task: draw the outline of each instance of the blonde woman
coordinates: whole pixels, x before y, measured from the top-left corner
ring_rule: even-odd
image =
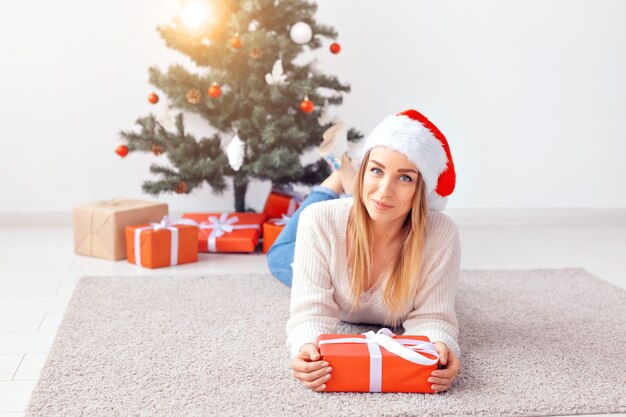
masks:
[[[441,212],[455,187],[455,171],[447,141],[438,128],[416,110],[408,110],[384,119],[364,141],[359,172],[355,172],[346,153],[345,135],[326,136],[320,150],[335,171],[319,186],[315,187],[288,223],[267,255],[268,267],[274,276],[291,287],[290,317],[286,325],[292,362],[293,376],[313,391],[320,392],[326,389],[325,383],[332,377],[332,369],[321,358],[314,342],[320,333],[336,333],[340,321],[398,327],[401,323],[405,334],[427,335],[436,346],[443,369],[434,370],[429,380],[435,392],[447,391],[459,372],[461,351],[458,342],[458,324],[454,307],[460,268],[460,242],[457,228],[453,221]],[[339,198],[342,193],[351,191],[353,198]]]

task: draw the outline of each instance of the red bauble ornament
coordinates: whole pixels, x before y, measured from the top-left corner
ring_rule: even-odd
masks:
[[[230,41],[231,47],[236,48],[234,49],[239,49],[241,45],[240,38],[238,34],[232,37],[231,37]]]
[[[124,145],[121,145],[117,147],[115,151],[119,156],[123,158],[124,157],[128,154],[128,147]]]
[[[157,94],[153,92],[148,97],[149,102],[152,104],[156,104],[159,100],[159,98]]]
[[[341,48],[340,44],[336,43],[332,43],[330,47],[330,51],[334,54],[338,54],[340,52]]]
[[[308,100],[308,98],[305,98],[300,104],[300,109],[305,113],[309,113],[313,111],[314,107],[314,105],[312,101]]]
[[[221,94],[221,89],[218,83],[214,82],[209,88],[208,91],[208,95],[213,98],[216,98],[220,96]]]

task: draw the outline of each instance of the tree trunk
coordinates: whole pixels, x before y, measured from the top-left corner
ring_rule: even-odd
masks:
[[[238,172],[233,178],[234,189],[235,203],[235,212],[246,212],[246,207],[245,200],[247,189],[249,179],[245,173]]]

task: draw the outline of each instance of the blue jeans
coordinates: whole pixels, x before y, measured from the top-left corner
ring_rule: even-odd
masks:
[[[339,194],[332,190],[326,187],[318,185],[313,187],[308,195],[292,216],[268,251],[266,259],[268,267],[273,276],[286,285],[291,287],[293,273],[291,264],[294,258],[295,242],[299,217],[302,210],[309,205],[318,202],[339,198]]]

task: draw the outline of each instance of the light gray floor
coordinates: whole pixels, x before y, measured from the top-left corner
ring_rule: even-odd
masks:
[[[201,254],[198,263],[154,270],[141,269],[124,261],[112,262],[74,255],[72,230],[68,227],[43,228],[3,227],[0,231],[0,417],[21,416],[37,380],[76,282],[83,275],[117,275],[221,273],[228,272],[238,273],[267,271],[263,254]],[[626,224],[609,225],[599,220],[598,225],[544,226],[480,226],[471,220],[459,225],[462,243],[462,269],[505,269],[559,267],[582,267],[600,277],[626,290]]]

